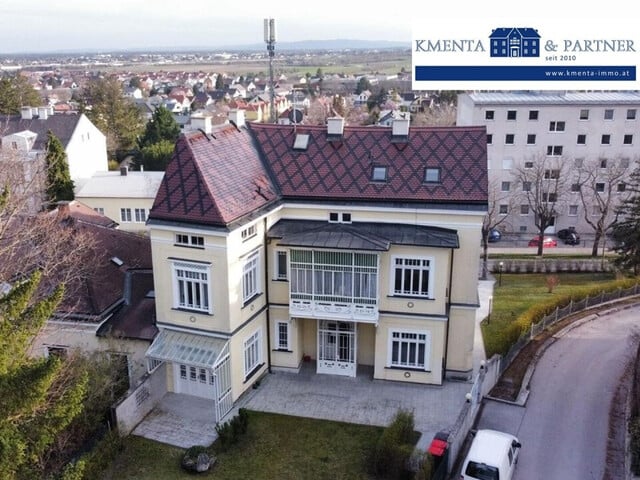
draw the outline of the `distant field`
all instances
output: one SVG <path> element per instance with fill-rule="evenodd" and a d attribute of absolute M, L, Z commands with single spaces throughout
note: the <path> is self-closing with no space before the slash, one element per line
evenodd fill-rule
<path fill-rule="evenodd" d="M 403 68 L 408 71 L 411 69 L 411 57 L 409 52 L 405 54 L 395 51 L 387 53 L 377 52 L 347 55 L 329 55 L 305 57 L 301 55 L 279 58 L 273 62 L 274 74 L 297 75 L 303 76 L 308 73 L 314 76 L 319 68 L 326 74 L 393 74 L 398 72 Z M 258 59 L 254 61 L 245 59 L 236 61 L 223 61 L 207 63 L 181 63 L 145 64 L 135 63 L 112 66 L 102 66 L 98 69 L 104 72 L 127 71 L 135 73 L 142 73 L 152 71 L 191 71 L 218 72 L 234 75 L 260 74 L 265 77 L 269 69 L 268 59 Z"/>

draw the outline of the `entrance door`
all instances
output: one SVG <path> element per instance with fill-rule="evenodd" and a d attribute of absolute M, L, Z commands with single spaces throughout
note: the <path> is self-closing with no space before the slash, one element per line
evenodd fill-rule
<path fill-rule="evenodd" d="M 318 350 L 317 373 L 332 374 L 356 377 L 356 324 L 352 322 L 343 322 L 324 320 L 318 320 Z"/>
<path fill-rule="evenodd" d="M 215 378 L 210 369 L 181 364 L 174 364 L 174 386 L 176 393 L 180 393 L 210 399 L 216 399 Z"/>

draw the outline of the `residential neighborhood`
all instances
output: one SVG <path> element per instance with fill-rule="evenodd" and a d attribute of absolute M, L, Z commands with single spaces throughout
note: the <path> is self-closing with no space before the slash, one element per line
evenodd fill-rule
<path fill-rule="evenodd" d="M 570 355 L 572 331 L 611 318 L 611 330 L 602 329 L 591 341 L 625 353 L 637 310 L 635 246 L 640 94 L 634 91 L 411 91 L 410 63 L 394 72 L 338 73 L 326 65 L 280 72 L 272 79 L 265 75 L 266 54 L 180 56 L 167 53 L 124 56 L 79 56 L 47 69 L 51 57 L 15 71 L 5 60 L 0 78 L 13 88 L 28 85 L 32 105 L 0 105 L 0 344 L 25 351 L 0 363 L 0 380 L 30 362 L 60 371 L 49 387 L 75 384 L 87 399 L 91 372 L 72 374 L 63 369 L 77 356 L 109 358 L 111 373 L 125 385 L 110 390 L 96 443 L 111 431 L 126 455 L 128 438 L 183 450 L 198 446 L 224 463 L 235 447 L 223 447 L 226 427 L 255 412 L 386 428 L 401 414 L 410 412 L 419 460 L 399 462 L 406 478 L 457 478 L 477 426 L 517 433 L 522 462 L 514 478 L 529 478 L 535 467 L 527 436 L 545 435 L 527 413 L 550 408 L 536 403 L 543 388 L 532 367 L 544 371 L 543 351 L 557 341 Z M 47 471 L 64 479 L 64 468 L 89 468 L 69 459 L 62 440 L 30 453 L 39 463 L 30 473 Z M 610 424 L 610 407 L 635 400 L 602 397 L 603 421 L 626 441 L 626 426 Z M 220 60 L 262 63 L 262 71 L 240 72 Z M 527 359 L 525 379 L 512 372 L 533 345 L 541 349 Z M 528 240 L 537 235 L 559 240 L 534 250 Z M 68 423 L 57 423 L 52 438 L 72 438 Z M 382 467 L 359 478 L 394 478 Z M 619 370 L 611 390 L 635 376 Z M 64 162 L 55 164 L 53 141 L 60 141 Z M 19 335 L 8 327 L 32 316 Z M 576 243 L 562 242 L 562 230 L 575 233 Z M 22 425 L 10 437 L 28 443 Z M 27 478 L 1 466 L 5 478 Z M 491 259 L 482 268 L 483 242 Z M 180 70 L 164 68 L 180 57 Z M 512 422 L 517 407 L 523 428 Z M 432 476 L 417 477 L 428 464 Z M 52 405 L 68 400 L 54 395 Z M 306 58 L 295 52 L 289 62 Z M 194 68 L 181 70 L 186 58 Z M 61 185 L 72 186 L 70 198 Z M 627 468 L 626 461 L 608 461 Z"/>

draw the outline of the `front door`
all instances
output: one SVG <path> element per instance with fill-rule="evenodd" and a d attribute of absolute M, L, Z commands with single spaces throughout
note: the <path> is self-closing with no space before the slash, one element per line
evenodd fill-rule
<path fill-rule="evenodd" d="M 189 365 L 179 364 L 174 364 L 174 385 L 175 393 L 179 393 L 211 399 L 216 399 L 215 378 L 209 369 Z"/>
<path fill-rule="evenodd" d="M 324 320 L 318 320 L 318 350 L 317 373 L 332 374 L 356 377 L 356 324 L 353 322 L 344 322 Z"/>

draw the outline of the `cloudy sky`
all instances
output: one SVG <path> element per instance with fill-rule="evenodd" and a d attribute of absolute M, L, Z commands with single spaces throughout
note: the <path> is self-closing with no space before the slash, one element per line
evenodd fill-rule
<path fill-rule="evenodd" d="M 581 4 L 578 14 L 572 3 L 553 0 L 537 0 L 533 11 L 526 3 L 516 4 L 509 0 L 493 0 L 486 2 L 459 0 L 455 2 L 406 0 L 399 2 L 359 2 L 351 0 L 323 0 L 315 2 L 295 0 L 244 0 L 239 2 L 155 0 L 0 0 L 0 53 L 37 52 L 96 49 L 109 50 L 188 46 L 205 48 L 259 43 L 263 41 L 263 18 L 276 18 L 278 42 L 340 39 L 410 41 L 416 23 L 432 21 L 436 18 L 454 23 L 461 18 L 495 18 L 505 16 L 526 19 L 533 15 L 546 19 L 566 18 L 567 23 L 574 22 L 577 14 L 601 19 L 607 16 L 621 16 L 629 10 L 622 5 L 622 0 L 608 0 L 606 9 L 601 8 L 601 3 Z"/>
<path fill-rule="evenodd" d="M 154 0 L 111 0 L 99 2 L 92 0 L 47 0 L 43 1 L 1 0 L 0 5 L 0 17 L 2 24 L 0 31 L 0 53 L 37 52 L 60 50 L 107 49 L 130 49 L 150 47 L 214 46 L 253 44 L 263 42 L 263 18 L 276 18 L 278 41 L 339 39 L 411 41 L 411 19 L 402 13 L 388 15 L 383 9 L 373 7 L 373 12 L 361 2 L 326 0 L 319 2 L 276 2 L 267 0 L 238 2 Z"/>

